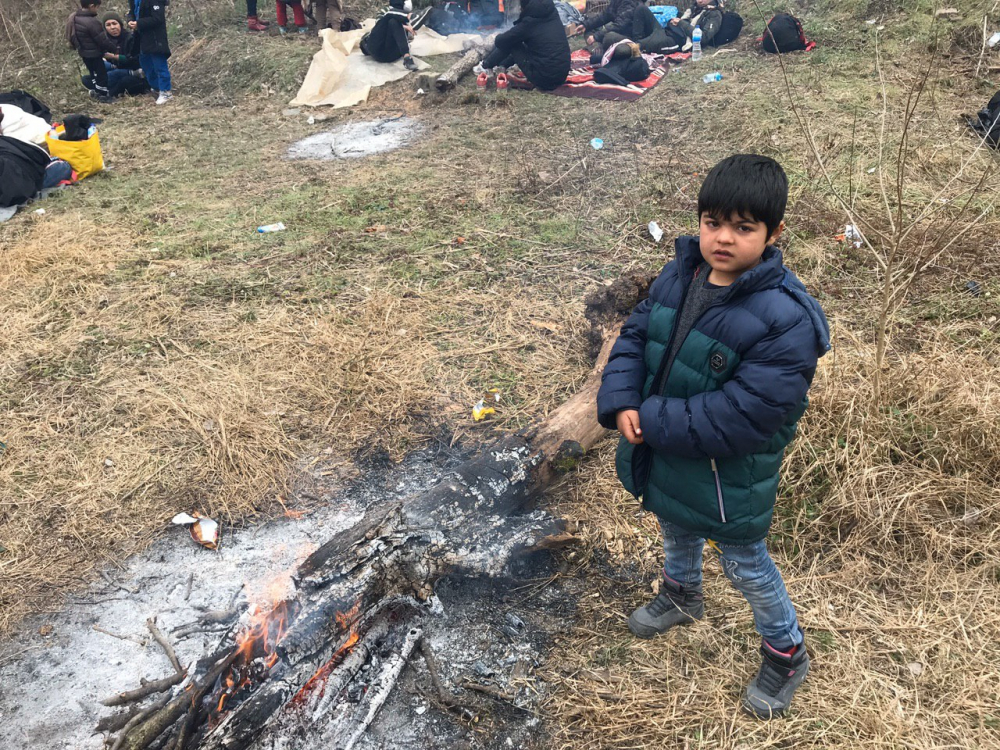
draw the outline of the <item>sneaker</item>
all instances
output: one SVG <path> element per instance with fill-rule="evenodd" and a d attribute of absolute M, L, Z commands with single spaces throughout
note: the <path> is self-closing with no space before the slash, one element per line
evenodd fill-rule
<path fill-rule="evenodd" d="M 265 32 L 269 25 L 263 22 L 256 16 L 249 16 L 247 19 L 247 27 L 249 31 L 258 32 Z"/>
<path fill-rule="evenodd" d="M 168 91 L 161 92 L 155 102 L 158 105 L 162 105 L 167 103 L 172 100 L 172 93 Z"/>
<path fill-rule="evenodd" d="M 628 627 L 635 636 L 647 639 L 663 633 L 676 625 L 689 624 L 702 619 L 704 615 L 702 587 L 683 587 L 664 577 L 661 581 L 659 593 L 651 602 L 635 610 L 628 619 Z"/>
<path fill-rule="evenodd" d="M 483 67 L 481 62 L 475 65 L 472 70 L 472 73 L 477 76 L 481 74 L 487 73 L 487 70 Z"/>
<path fill-rule="evenodd" d="M 278 26 L 278 31 L 280 35 L 287 35 L 288 31 L 287 27 L 283 26 Z"/>
<path fill-rule="evenodd" d="M 742 707 L 745 712 L 757 718 L 767 720 L 782 716 L 789 707 L 795 692 L 804 680 L 808 672 L 810 660 L 804 644 L 797 646 L 793 653 L 782 652 L 775 649 L 764 640 L 761 647 L 762 659 L 761 666 L 756 676 L 746 688 L 742 702 Z"/>
<path fill-rule="evenodd" d="M 297 28 L 300 35 L 305 35 L 309 32 L 308 26 L 301 26 Z"/>
<path fill-rule="evenodd" d="M 419 69 L 415 61 L 412 56 L 406 55 L 408 56 L 404 56 L 403 61 L 404 67 L 408 70 L 412 71 L 416 71 Z"/>

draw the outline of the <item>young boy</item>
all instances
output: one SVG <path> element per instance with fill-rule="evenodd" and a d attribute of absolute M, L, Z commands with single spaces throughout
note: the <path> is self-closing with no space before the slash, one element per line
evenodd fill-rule
<path fill-rule="evenodd" d="M 415 32 L 410 22 L 410 14 L 412 10 L 412 0 L 390 0 L 390 6 L 383 11 L 373 28 L 361 40 L 359 45 L 363 54 L 371 57 L 378 62 L 391 63 L 402 58 L 404 66 L 409 70 L 415 71 L 419 68 L 410 53 L 409 40 Z"/>
<path fill-rule="evenodd" d="M 169 48 L 165 9 L 170 0 L 132 0 L 128 26 L 131 31 L 138 34 L 139 64 L 153 92 L 157 94 L 156 105 L 167 104 L 172 98 L 172 83 L 168 62 L 171 52 Z"/>
<path fill-rule="evenodd" d="M 80 0 L 81 9 L 77 11 L 70 17 L 68 31 L 71 45 L 75 48 L 83 61 L 90 75 L 93 85 L 92 95 L 100 101 L 105 102 L 111 101 L 107 71 L 104 61 L 103 54 L 117 51 L 114 45 L 107 37 L 102 24 L 97 15 L 101 0 Z"/>
<path fill-rule="evenodd" d="M 768 157 L 735 154 L 714 166 L 698 194 L 700 236 L 677 238 L 675 259 L 667 264 L 621 330 L 606 367 L 597 400 L 599 423 L 622 433 L 615 465 L 623 485 L 658 516 L 664 538 L 665 561 L 659 596 L 630 615 L 629 628 L 638 637 L 649 638 L 703 617 L 702 552 L 706 540 L 719 557 L 724 573 L 750 604 L 761 639 L 762 667 L 744 692 L 743 709 L 762 719 L 783 714 L 808 671 L 809 661 L 794 608 L 765 544 L 775 502 L 782 456 L 805 409 L 818 358 L 829 349 L 829 333 L 823 310 L 782 262 L 782 253 L 772 244 L 782 232 L 789 183 L 780 165 Z"/>

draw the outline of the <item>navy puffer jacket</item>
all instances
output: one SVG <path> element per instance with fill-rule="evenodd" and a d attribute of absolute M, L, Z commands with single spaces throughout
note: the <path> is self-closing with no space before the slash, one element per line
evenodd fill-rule
<path fill-rule="evenodd" d="M 613 429 L 619 410 L 638 409 L 644 444 L 634 447 L 621 439 L 616 463 L 620 479 L 630 492 L 643 498 L 644 507 L 676 525 L 713 540 L 733 544 L 750 544 L 766 536 L 773 512 L 781 460 L 807 404 L 807 394 L 819 359 L 829 348 L 829 330 L 823 311 L 792 272 L 783 266 L 781 251 L 768 246 L 760 263 L 719 294 L 714 304 L 703 313 L 683 342 L 668 373 L 658 373 L 672 342 L 673 329 L 687 288 L 703 259 L 697 237 L 680 237 L 676 243 L 677 259 L 667 264 L 650 289 L 649 298 L 638 305 L 622 329 L 606 367 L 598 397 L 598 419 L 603 426 Z M 663 383 L 656 393 L 654 383 Z"/>

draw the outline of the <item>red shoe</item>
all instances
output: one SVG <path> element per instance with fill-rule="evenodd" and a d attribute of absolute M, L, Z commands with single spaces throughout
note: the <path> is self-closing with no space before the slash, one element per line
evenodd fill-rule
<path fill-rule="evenodd" d="M 477 86 L 480 91 L 486 90 L 489 81 L 489 77 L 488 73 L 484 72 L 478 75 L 477 80 Z"/>
<path fill-rule="evenodd" d="M 259 20 L 257 16 L 249 16 L 247 19 L 247 26 L 249 31 L 261 32 L 266 31 L 269 25 Z"/>
<path fill-rule="evenodd" d="M 505 90 L 508 88 L 509 82 L 508 76 L 502 72 L 497 74 L 496 81 L 496 86 L 497 90 Z"/>

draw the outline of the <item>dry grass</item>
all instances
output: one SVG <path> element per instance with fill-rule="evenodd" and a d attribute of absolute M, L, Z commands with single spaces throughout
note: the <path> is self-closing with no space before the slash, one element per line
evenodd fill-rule
<path fill-rule="evenodd" d="M 816 380 L 812 409 L 787 460 L 787 482 L 772 550 L 795 602 L 815 661 L 791 718 L 765 725 L 737 714 L 738 695 L 757 667 L 757 638 L 749 609 L 723 576 L 711 553 L 706 554 L 706 620 L 648 643 L 629 637 L 624 621 L 628 612 L 648 598 L 660 563 L 659 538 L 652 515 L 641 514 L 614 479 L 609 452 L 563 495 L 562 510 L 589 526 L 591 545 L 616 574 L 591 571 L 595 594 L 582 600 L 582 625 L 550 664 L 546 677 L 557 687 L 550 702 L 557 747 L 643 748 L 648 747 L 864 747 L 868 748 L 993 747 L 1000 741 L 1000 625 L 995 614 L 1000 606 L 997 483 L 1000 478 L 1000 393 L 996 354 L 970 354 L 940 342 L 933 356 L 910 354 L 895 361 L 891 402 L 908 408 L 882 414 L 871 388 L 873 347 L 840 335 L 835 357 L 825 362 Z"/>

